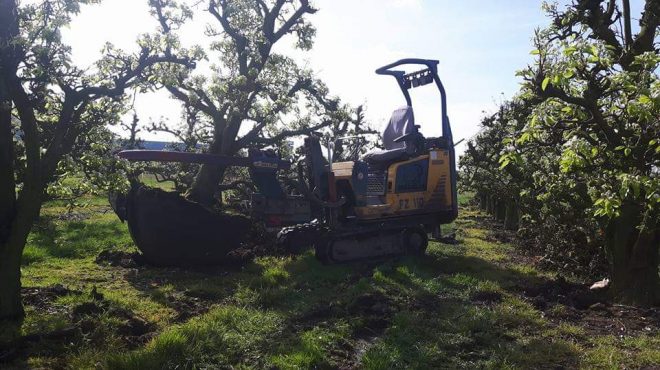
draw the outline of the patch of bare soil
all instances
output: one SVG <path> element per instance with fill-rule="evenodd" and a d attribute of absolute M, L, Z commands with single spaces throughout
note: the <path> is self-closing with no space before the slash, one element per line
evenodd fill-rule
<path fill-rule="evenodd" d="M 279 250 L 275 244 L 275 238 L 276 234 L 265 230 L 263 226 L 259 222 L 254 222 L 249 229 L 248 234 L 246 238 L 239 247 L 228 252 L 225 260 L 222 261 L 222 264 L 235 265 L 243 265 L 253 260 L 254 258 L 263 256 L 286 255 L 287 251 Z"/>
<path fill-rule="evenodd" d="M 22 364 L 16 361 L 27 360 L 30 345 L 48 341 L 55 343 L 60 345 L 64 343 L 70 343 L 71 339 L 76 337 L 77 332 L 77 328 L 73 327 L 69 327 L 49 332 L 29 334 L 18 338 L 12 342 L 0 344 L 0 368 L 4 368 L 5 364 L 9 364 L 7 368 L 28 368 L 26 363 Z M 52 349 L 42 349 L 41 352 L 50 352 L 49 355 L 56 356 L 60 353 L 56 347 Z M 57 368 L 65 368 L 64 359 L 60 358 L 61 365 L 58 365 Z"/>
<path fill-rule="evenodd" d="M 174 320 L 176 322 L 183 322 L 188 320 L 193 317 L 201 315 L 209 311 L 213 303 L 210 297 L 204 297 L 186 292 L 186 294 L 180 295 L 170 295 L 166 296 L 166 305 L 175 310 L 177 314 Z"/>
<path fill-rule="evenodd" d="M 658 333 L 660 329 L 660 311 L 656 308 L 644 308 L 598 302 L 591 306 L 587 309 L 581 310 L 571 306 L 560 307 L 547 313 L 547 317 L 555 321 L 568 321 L 583 328 L 589 335 L 613 335 L 621 337 L 629 336 L 633 337 L 645 334 L 654 335 Z"/>
<path fill-rule="evenodd" d="M 100 252 L 95 261 L 98 265 L 104 265 L 116 267 L 133 268 L 137 267 L 142 266 L 146 263 L 144 256 L 141 254 L 136 252 L 132 253 L 123 251 L 113 250 L 105 250 Z"/>
<path fill-rule="evenodd" d="M 33 308 L 41 314 L 52 315 L 65 315 L 68 311 L 67 307 L 53 304 L 57 298 L 71 294 L 81 294 L 81 292 L 69 289 L 59 284 L 46 287 L 23 287 L 21 293 L 24 306 Z M 7 363 L 23 357 L 25 357 L 27 347 L 32 344 L 48 340 L 55 341 L 62 341 L 74 337 L 76 333 L 76 328 L 72 326 L 66 328 L 48 332 L 41 332 L 28 334 L 18 338 L 12 342 L 0 345 L 0 364 Z"/>
<path fill-rule="evenodd" d="M 499 228 L 492 228 L 488 234 L 486 238 L 487 241 L 493 242 L 506 243 L 510 243 L 516 240 L 515 233 L 511 231 L 505 230 L 498 224 Z"/>
<path fill-rule="evenodd" d="M 397 310 L 386 296 L 379 293 L 369 293 L 358 297 L 352 302 L 347 307 L 349 314 L 357 316 L 362 319 L 363 324 L 354 335 L 358 338 L 379 335 L 389 326 L 393 315 Z"/>
<path fill-rule="evenodd" d="M 86 212 L 68 211 L 70 212 L 66 212 L 58 214 L 57 218 L 58 220 L 67 221 L 72 222 L 70 221 L 78 222 L 83 221 L 91 217 L 90 213 Z"/>
<path fill-rule="evenodd" d="M 526 286 L 518 287 L 530 300 L 535 307 L 542 310 L 546 308 L 552 303 L 559 303 L 579 309 L 587 309 L 592 305 L 605 300 L 603 295 L 590 290 L 587 285 L 569 282 L 560 276 L 553 280 L 548 280 L 536 285 L 531 284 Z"/>
<path fill-rule="evenodd" d="M 108 303 L 87 302 L 72 308 L 62 305 L 56 305 L 55 302 L 57 298 L 72 294 L 79 295 L 84 293 L 67 288 L 59 284 L 47 287 L 26 287 L 22 289 L 22 297 L 24 305 L 34 309 L 43 315 L 68 315 L 70 319 L 70 325 L 63 328 L 47 332 L 36 332 L 18 338 L 13 342 L 4 344 L 0 349 L 0 363 L 6 363 L 27 358 L 31 354 L 46 354 L 50 357 L 58 357 L 59 353 L 57 349 L 62 343 L 73 343 L 85 340 L 85 336 L 99 327 L 98 315 L 102 314 L 109 307 Z M 138 325 L 129 312 L 119 312 L 114 307 L 110 314 L 114 315 L 118 312 L 127 319 L 125 323 L 126 327 L 134 327 Z M 102 300 L 102 296 L 94 291 L 91 292 L 93 298 Z M 89 319 L 89 315 L 97 315 L 95 319 Z M 131 335 L 130 331 L 126 331 L 127 336 Z M 48 342 L 48 345 L 41 345 Z"/>
<path fill-rule="evenodd" d="M 391 324 L 394 315 L 398 310 L 395 304 L 387 297 L 379 293 L 368 293 L 360 296 L 350 303 L 347 308 L 349 313 L 357 318 L 362 323 L 353 334 L 354 342 L 352 350 L 345 362 L 347 368 L 353 368 L 361 362 L 364 355 L 371 346 L 382 336 L 385 331 Z"/>
<path fill-rule="evenodd" d="M 81 295 L 80 291 L 69 289 L 60 284 L 55 285 L 46 287 L 23 287 L 21 293 L 24 305 L 33 307 L 38 310 L 42 315 L 44 313 L 53 314 L 67 309 L 64 307 L 57 307 L 52 304 L 57 298 L 71 294 Z"/>
<path fill-rule="evenodd" d="M 568 282 L 560 277 L 554 280 L 550 280 L 538 285 L 533 285 L 520 288 L 524 295 L 535 307 L 543 312 L 551 320 L 557 323 L 567 321 L 583 328 L 588 334 L 599 335 L 634 336 L 645 334 L 656 334 L 660 329 L 660 309 L 637 307 L 614 304 L 607 301 L 604 292 L 596 292 L 589 290 L 587 285 Z"/>
<path fill-rule="evenodd" d="M 85 340 L 93 341 L 97 337 L 108 335 L 99 329 L 102 316 L 110 317 L 119 323 L 116 329 L 123 341 L 127 344 L 129 348 L 136 348 L 144 344 L 153 337 L 156 329 L 156 325 L 140 317 L 128 309 L 116 306 L 109 301 L 104 299 L 103 295 L 92 291 L 93 301 L 85 302 L 74 307 L 71 312 L 71 317 L 73 324 L 79 329 L 84 341 Z"/>
<path fill-rule="evenodd" d="M 13 363 L 23 361 L 31 355 L 45 355 L 49 357 L 56 358 L 55 363 L 65 363 L 65 359 L 60 357 L 63 352 L 58 349 L 61 345 L 72 343 L 96 342 L 103 343 L 107 338 L 108 334 L 107 330 L 114 330 L 126 344 L 128 348 L 136 348 L 145 344 L 152 338 L 157 328 L 155 324 L 149 322 L 129 310 L 115 305 L 93 289 L 90 294 L 92 300 L 70 307 L 53 304 L 58 297 L 72 294 L 81 295 L 82 292 L 69 289 L 61 285 L 55 285 L 48 287 L 28 287 L 23 289 L 22 293 L 24 305 L 37 309 L 42 314 L 63 314 L 69 317 L 70 325 L 53 331 L 33 333 L 21 337 L 12 342 L 0 346 L 0 364 Z M 112 327 L 107 326 L 109 321 L 113 322 Z"/>
<path fill-rule="evenodd" d="M 501 302 L 503 297 L 501 293 L 494 291 L 476 291 L 470 295 L 470 301 L 474 303 L 486 305 L 492 305 Z"/>
<path fill-rule="evenodd" d="M 357 328 L 353 333 L 350 340 L 342 341 L 330 351 L 330 358 L 326 359 L 338 369 L 353 369 L 358 367 L 363 356 L 366 352 L 383 334 L 391 324 L 394 315 L 398 310 L 395 304 L 387 297 L 378 292 L 362 294 L 350 302 L 329 302 L 313 308 L 301 315 L 296 316 L 291 319 L 289 325 L 292 332 L 300 332 L 316 326 L 332 325 L 332 318 L 342 317 L 351 320 Z"/>

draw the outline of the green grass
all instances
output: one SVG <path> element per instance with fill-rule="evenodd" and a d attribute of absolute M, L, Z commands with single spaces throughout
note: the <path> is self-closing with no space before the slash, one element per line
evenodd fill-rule
<path fill-rule="evenodd" d="M 158 188 L 169 191 L 174 190 L 175 187 L 173 181 L 166 181 L 160 182 L 157 180 L 155 175 L 146 173 L 141 175 L 140 176 L 140 181 L 141 183 L 151 187 Z"/>
<path fill-rule="evenodd" d="M 579 322 L 553 321 L 550 317 L 567 309 L 558 303 L 546 314 L 536 309 L 515 287 L 541 282 L 549 275 L 511 257 L 516 251 L 511 245 L 491 241 L 477 211 L 463 207 L 460 218 L 451 227 L 457 229 L 458 245 L 431 243 L 426 256 L 391 259 L 378 262 L 322 266 L 310 252 L 296 257 L 261 257 L 243 267 L 223 267 L 195 270 L 143 267 L 135 269 L 95 264 L 97 253 L 107 248 L 135 251 L 126 229 L 99 199 L 90 199 L 90 206 L 80 211 L 83 215 L 73 219 L 60 217 L 65 208 L 56 202 L 48 203 L 29 241 L 23 267 L 23 286 L 44 287 L 62 283 L 72 292 L 55 298 L 43 307 L 28 304 L 23 334 L 46 332 L 72 326 L 72 311 L 81 305 L 98 304 L 91 291 L 102 294 L 103 312 L 82 317 L 93 325 L 66 341 L 44 341 L 29 346 L 27 357 L 16 361 L 13 366 L 43 367 L 143 369 L 180 368 L 270 368 L 295 369 L 353 367 L 369 369 L 411 368 L 416 369 L 441 368 L 636 368 L 660 363 L 660 336 L 656 333 L 625 338 L 587 333 Z M 125 334 L 126 319 L 116 313 L 127 311 L 153 325 L 151 332 L 142 338 Z M 474 300 L 479 294 L 500 297 L 489 302 Z M 462 195 L 461 202 L 467 204 L 468 197 Z"/>
<path fill-rule="evenodd" d="M 214 309 L 203 316 L 190 320 L 184 325 L 178 325 L 168 328 L 144 348 L 127 354 L 109 356 L 108 367 L 120 369 L 155 369 L 189 367 L 217 367 L 250 364 L 263 364 L 265 360 L 260 353 L 261 349 L 275 339 L 282 329 L 282 317 L 276 313 L 228 305 Z"/>

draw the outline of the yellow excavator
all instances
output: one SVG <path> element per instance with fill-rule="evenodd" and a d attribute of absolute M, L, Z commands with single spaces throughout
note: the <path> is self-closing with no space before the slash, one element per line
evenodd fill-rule
<path fill-rule="evenodd" d="M 375 70 L 377 74 L 394 77 L 404 96 L 406 105 L 394 111 L 382 135 L 383 149 L 374 150 L 353 161 L 333 163 L 331 151 L 324 157 L 320 138 L 312 135 L 306 138 L 304 144 L 305 158 L 297 164 L 296 196 L 285 190 L 276 177 L 279 170 L 291 168 L 291 163 L 281 160 L 273 150 L 252 149 L 247 157 L 230 157 L 212 154 L 138 150 L 120 152 L 119 156 L 128 160 L 143 161 L 203 163 L 247 167 L 256 189 L 250 201 L 252 220 L 260 220 L 269 228 L 278 230 L 277 245 L 295 253 L 312 246 L 318 258 L 326 264 L 402 254 L 424 254 L 428 243 L 428 234 L 438 230 L 440 225 L 452 222 L 458 215 L 454 145 L 447 110 L 446 93 L 437 72 L 438 60 L 404 59 Z M 220 261 L 234 248 L 242 242 L 240 232 L 231 235 L 213 234 L 214 224 L 242 221 L 208 213 L 205 209 L 186 202 L 171 202 L 171 195 L 157 194 L 149 198 L 142 197 L 146 187 L 136 184 L 129 194 L 112 197 L 111 202 L 119 217 L 127 221 L 132 237 L 147 259 L 157 264 L 176 264 L 182 261 L 208 263 Z M 410 90 L 431 84 L 439 90 L 440 101 L 438 121 L 425 124 L 441 124 L 442 136 L 432 138 L 424 137 L 415 121 Z M 417 67 L 411 72 L 405 72 L 411 65 Z"/>
<path fill-rule="evenodd" d="M 405 253 L 424 254 L 428 241 L 427 234 L 438 230 L 440 225 L 452 222 L 458 215 L 454 145 L 449 119 L 447 115 L 446 92 L 437 72 L 438 61 L 421 59 L 403 59 L 375 70 L 377 74 L 394 76 L 404 96 L 407 105 L 394 111 L 382 135 L 383 149 L 374 150 L 365 154 L 360 160 L 333 163 L 330 153 L 327 159 L 323 157 L 319 138 L 311 136 L 305 140 L 305 169 L 300 170 L 300 183 L 306 185 L 302 192 L 316 210 L 317 218 L 311 222 L 286 227 L 278 234 L 278 243 L 291 250 L 298 250 L 310 245 L 314 247 L 318 258 L 323 262 L 330 263 Z M 412 101 L 409 90 L 430 84 L 436 85 L 441 97 L 438 122 L 442 127 L 442 137 L 424 138 L 415 120 Z M 406 72 L 403 67 L 408 65 L 424 66 L 421 70 Z"/>

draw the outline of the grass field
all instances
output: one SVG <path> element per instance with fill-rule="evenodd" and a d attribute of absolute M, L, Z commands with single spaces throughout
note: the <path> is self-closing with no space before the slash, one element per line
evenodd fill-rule
<path fill-rule="evenodd" d="M 135 250 L 125 225 L 120 223 L 102 198 L 89 198 L 89 207 L 68 214 L 64 205 L 52 201 L 45 208 L 26 249 L 22 272 L 27 315 L 22 331 L 26 334 L 58 333 L 27 342 L 11 354 L 11 362 L 0 363 L 0 367 L 156 369 L 169 368 L 265 368 L 302 369 L 313 368 L 418 369 L 441 368 L 636 368 L 660 365 L 660 334 L 652 312 L 603 304 L 580 308 L 558 297 L 576 285 L 535 269 L 531 257 L 521 257 L 498 226 L 474 209 L 464 208 L 455 224 L 458 244 L 431 243 L 426 256 L 391 259 L 376 262 L 325 266 L 316 261 L 311 251 L 298 257 L 260 257 L 245 265 L 189 270 L 137 266 L 130 257 Z M 115 259 L 97 258 L 106 250 L 118 252 Z"/>

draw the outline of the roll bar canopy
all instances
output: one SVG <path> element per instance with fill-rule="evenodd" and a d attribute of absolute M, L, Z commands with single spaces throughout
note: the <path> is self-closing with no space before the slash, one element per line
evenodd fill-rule
<path fill-rule="evenodd" d="M 380 75 L 389 75 L 395 77 L 400 88 L 406 100 L 408 106 L 413 106 L 411 97 L 408 90 L 434 82 L 440 93 L 441 99 L 441 113 L 442 135 L 447 139 L 449 143 L 452 143 L 452 135 L 451 128 L 447 114 L 447 99 L 445 90 L 437 72 L 438 60 L 423 59 L 415 58 L 406 58 L 379 68 L 374 72 Z M 404 65 L 419 65 L 426 66 L 426 68 L 413 72 L 408 73 L 394 68 Z"/>

